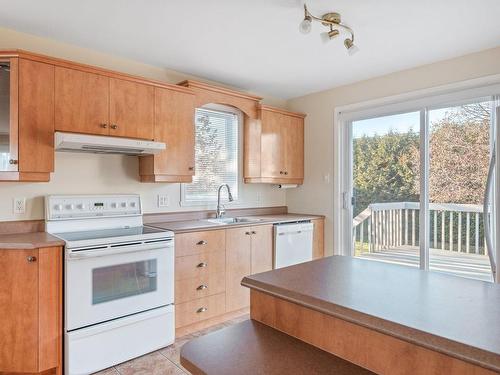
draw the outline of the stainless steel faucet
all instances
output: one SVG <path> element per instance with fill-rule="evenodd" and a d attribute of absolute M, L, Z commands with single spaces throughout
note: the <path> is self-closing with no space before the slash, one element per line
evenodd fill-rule
<path fill-rule="evenodd" d="M 224 206 L 220 204 L 221 192 L 222 188 L 225 187 L 227 188 L 228 196 L 228 200 L 232 203 L 233 199 L 230 188 L 228 184 L 221 184 L 218 189 L 218 194 L 216 216 L 216 218 L 220 218 L 224 216 L 225 212 L 225 210 Z"/>

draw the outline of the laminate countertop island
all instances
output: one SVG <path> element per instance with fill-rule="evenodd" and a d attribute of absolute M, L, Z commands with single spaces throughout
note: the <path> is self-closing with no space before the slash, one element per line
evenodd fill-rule
<path fill-rule="evenodd" d="M 251 314 L 253 318 L 378 373 L 406 373 L 411 369 L 411 373 L 464 373 L 480 374 L 500 371 L 500 285 L 451 276 L 409 267 L 339 256 L 334 256 L 281 269 L 245 277 L 241 284 L 251 288 Z M 340 335 L 327 338 L 331 328 Z"/>

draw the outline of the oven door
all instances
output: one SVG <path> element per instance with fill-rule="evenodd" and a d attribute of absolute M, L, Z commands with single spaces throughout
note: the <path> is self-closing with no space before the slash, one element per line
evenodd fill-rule
<path fill-rule="evenodd" d="M 66 257 L 65 288 L 65 316 L 66 332 L 141 312 L 174 303 L 174 243 L 173 238 L 165 241 L 155 243 L 135 245 L 122 245 L 113 249 L 88 249 L 77 251 L 67 251 Z"/>

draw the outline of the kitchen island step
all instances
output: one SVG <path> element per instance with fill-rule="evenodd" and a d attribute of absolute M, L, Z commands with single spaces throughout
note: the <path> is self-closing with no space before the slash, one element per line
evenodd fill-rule
<path fill-rule="evenodd" d="M 254 320 L 248 320 L 235 325 L 192 340 L 184 345 L 181 350 L 181 364 L 194 375 L 208 374 L 229 375 L 243 375 L 250 374 L 254 375 L 303 374 L 328 375 L 359 374 L 373 374 L 373 373 L 349 362 L 267 326 Z"/>

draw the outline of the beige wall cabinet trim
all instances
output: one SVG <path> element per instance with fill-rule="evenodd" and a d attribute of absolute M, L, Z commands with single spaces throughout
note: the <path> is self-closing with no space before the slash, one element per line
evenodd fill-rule
<path fill-rule="evenodd" d="M 195 103 L 196 108 L 208 104 L 218 104 L 227 105 L 239 109 L 244 113 L 246 118 L 253 119 L 258 119 L 258 108 L 260 101 L 263 98 L 260 97 L 221 87 L 197 81 L 187 80 L 179 83 L 180 86 L 187 87 L 193 90 L 196 98 Z"/>

